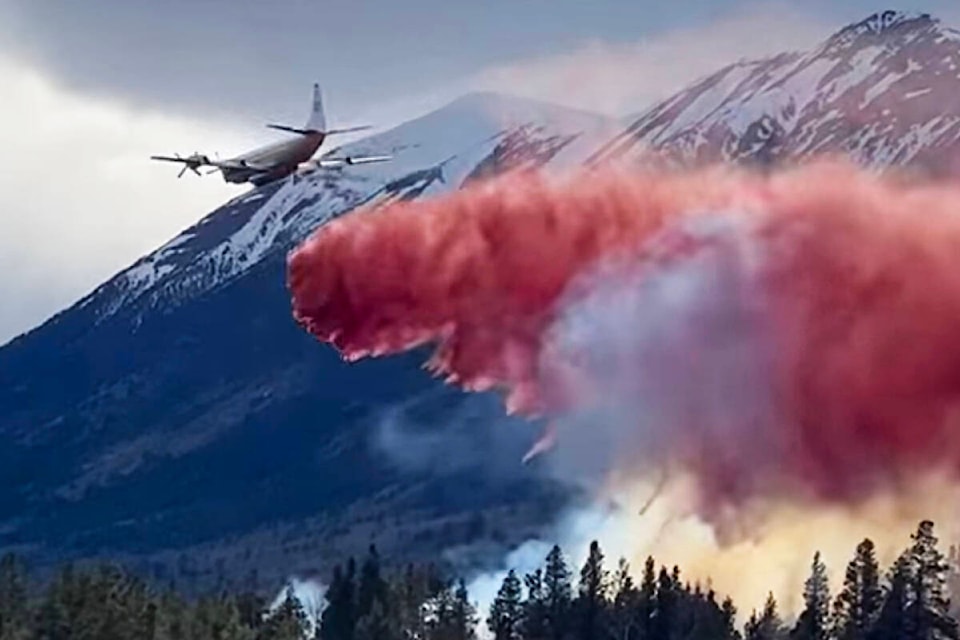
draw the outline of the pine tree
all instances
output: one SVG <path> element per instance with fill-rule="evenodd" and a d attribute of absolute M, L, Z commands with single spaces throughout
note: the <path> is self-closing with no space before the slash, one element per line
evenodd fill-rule
<path fill-rule="evenodd" d="M 745 640 L 756 640 L 759 634 L 759 619 L 756 610 L 752 610 L 750 618 L 744 623 L 744 632 L 743 636 Z"/>
<path fill-rule="evenodd" d="M 432 614 L 428 620 L 427 635 L 428 640 L 476 640 L 476 609 L 469 600 L 467 591 L 464 582 L 459 580 L 455 589 L 452 585 L 446 585 L 428 606 L 432 609 Z"/>
<path fill-rule="evenodd" d="M 354 617 L 358 619 L 370 612 L 374 602 L 379 600 L 384 607 L 387 603 L 387 584 L 381 575 L 380 557 L 375 546 L 371 544 L 368 551 L 368 556 L 362 565 L 357 590 L 357 605 Z"/>
<path fill-rule="evenodd" d="M 656 607 L 657 579 L 655 561 L 653 557 L 648 556 L 645 562 L 644 567 L 640 590 L 640 608 L 638 612 L 638 620 L 641 630 L 641 637 L 646 638 L 652 638 L 653 634 L 653 620 Z"/>
<path fill-rule="evenodd" d="M 909 637 L 906 616 L 907 608 L 909 603 L 910 571 L 908 554 L 904 553 L 897 560 L 889 573 L 887 591 L 875 623 L 868 634 L 869 640 L 902 640 Z"/>
<path fill-rule="evenodd" d="M 240 613 L 235 601 L 222 597 L 207 597 L 197 602 L 189 618 L 180 620 L 189 631 L 189 638 L 216 640 L 253 640 L 255 633 L 252 628 L 242 623 Z M 299 636 L 291 635 L 284 618 L 291 615 L 295 616 L 297 601 L 289 602 L 291 596 L 288 592 L 287 598 L 273 616 L 269 617 L 263 633 L 258 637 L 267 640 L 298 640 Z"/>
<path fill-rule="evenodd" d="M 549 630 L 548 617 L 548 607 L 542 569 L 537 569 L 531 573 L 526 575 L 524 579 L 527 595 L 523 603 L 522 633 L 524 640 L 543 640 L 547 638 Z"/>
<path fill-rule="evenodd" d="M 954 544 L 949 547 L 947 562 L 949 567 L 947 578 L 947 589 L 950 594 L 955 594 L 960 593 L 960 547 Z M 960 601 L 951 598 L 951 615 L 955 618 L 960 617 Z"/>
<path fill-rule="evenodd" d="M 397 628 L 395 621 L 391 619 L 383 603 L 380 598 L 375 598 L 370 606 L 370 610 L 357 621 L 355 636 L 356 640 L 397 640 L 403 637 Z"/>
<path fill-rule="evenodd" d="M 611 628 L 615 640 L 634 640 L 640 637 L 642 630 L 639 622 L 640 605 L 641 607 L 640 592 L 635 585 L 629 571 L 629 565 L 625 558 L 620 558 L 617 571 L 614 577 L 613 594 L 613 607 L 611 617 Z"/>
<path fill-rule="evenodd" d="M 740 634 L 736 627 L 736 618 L 737 610 L 731 598 L 728 595 L 723 602 L 721 608 L 724 629 L 723 640 L 739 640 Z"/>
<path fill-rule="evenodd" d="M 772 593 L 769 593 L 762 614 L 758 619 L 754 613 L 746 626 L 745 635 L 745 640 L 782 640 L 786 635 L 784 627 L 778 611 L 777 603 Z"/>
<path fill-rule="evenodd" d="M 825 567 L 819 551 L 814 554 L 811 570 L 811 574 L 805 583 L 804 594 L 805 608 L 801 613 L 790 637 L 796 640 L 827 640 L 828 636 L 829 610 L 830 599 L 828 579 Z"/>
<path fill-rule="evenodd" d="M 956 622 L 949 613 L 950 600 L 946 585 L 946 575 L 949 568 L 943 555 L 937 548 L 937 539 L 934 534 L 932 521 L 926 520 L 919 524 L 917 532 L 912 535 L 913 544 L 909 553 L 910 570 L 912 581 L 912 598 L 907 610 L 908 631 L 918 640 L 960 639 L 960 631 Z"/>
<path fill-rule="evenodd" d="M 486 623 L 495 640 L 517 640 L 521 639 L 523 611 L 521 582 L 512 568 L 505 578 L 491 606 L 488 618 Z"/>
<path fill-rule="evenodd" d="M 334 568 L 333 576 L 326 595 L 328 603 L 321 616 L 320 631 L 324 640 L 353 640 L 356 621 L 356 612 L 355 561 L 350 557 L 345 572 L 339 565 Z"/>
<path fill-rule="evenodd" d="M 287 587 L 284 599 L 276 609 L 270 613 L 264 623 L 260 636 L 260 640 L 300 640 L 305 636 L 307 625 L 306 615 L 299 600 L 295 596 L 292 587 Z M 229 640 L 225 636 L 222 640 Z"/>
<path fill-rule="evenodd" d="M 547 555 L 543 581 L 545 593 L 546 617 L 548 636 L 551 640 L 562 640 L 569 625 L 570 611 L 572 599 L 571 575 L 559 546 L 555 545 Z"/>
<path fill-rule="evenodd" d="M 711 588 L 705 595 L 699 583 L 694 586 L 693 593 L 686 591 L 682 611 L 684 625 L 681 629 L 681 637 L 687 640 L 728 640 L 731 636 L 731 630 L 736 638 L 732 625 L 732 615 L 729 621 L 727 615 L 717 602 L 715 593 Z"/>
<path fill-rule="evenodd" d="M 883 603 L 883 594 L 879 579 L 879 570 L 873 542 L 869 539 L 865 539 L 857 546 L 854 558 L 847 566 L 843 587 L 834 602 L 833 613 L 833 635 L 836 640 L 866 640 L 878 617 Z"/>
<path fill-rule="evenodd" d="M 654 613 L 652 617 L 651 636 L 652 640 L 670 640 L 674 633 L 674 629 L 678 619 L 679 591 L 673 578 L 667 571 L 666 567 L 661 567 L 657 582 L 657 588 Z"/>
<path fill-rule="evenodd" d="M 469 599 L 469 595 L 464 581 L 461 577 L 455 594 L 454 609 L 454 619 L 457 625 L 458 632 L 462 633 L 457 637 L 461 640 L 474 640 L 476 637 L 476 629 L 478 622 L 477 611 L 475 606 Z"/>
<path fill-rule="evenodd" d="M 436 574 L 435 568 L 431 566 L 423 567 L 416 567 L 408 565 L 402 577 L 397 580 L 391 591 L 391 596 L 393 616 L 398 632 L 407 638 L 424 638 L 426 634 L 427 622 L 424 604 L 436 596 L 443 585 Z"/>
<path fill-rule="evenodd" d="M 591 640 L 595 638 L 599 638 L 605 625 L 604 619 L 607 608 L 608 574 L 603 564 L 604 556 L 597 541 L 593 541 L 590 546 L 588 556 L 581 570 L 576 605 L 576 613 L 579 636 L 582 640 Z"/>

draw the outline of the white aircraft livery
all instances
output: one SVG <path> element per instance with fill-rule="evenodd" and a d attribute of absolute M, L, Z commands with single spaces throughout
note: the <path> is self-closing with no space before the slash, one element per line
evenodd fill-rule
<path fill-rule="evenodd" d="M 379 162 L 390 160 L 392 156 L 375 156 L 311 159 L 328 136 L 372 128 L 367 126 L 327 130 L 321 91 L 318 84 L 314 84 L 311 111 L 304 127 L 300 128 L 276 124 L 266 125 L 271 128 L 295 134 L 295 138 L 274 143 L 225 160 L 212 159 L 205 155 L 196 153 L 187 157 L 175 156 L 151 156 L 151 159 L 180 163 L 184 165 L 177 177 L 181 177 L 188 169 L 200 176 L 199 168 L 208 166 L 220 171 L 225 181 L 229 183 L 249 183 L 259 186 L 281 179 L 295 172 L 318 168 Z"/>

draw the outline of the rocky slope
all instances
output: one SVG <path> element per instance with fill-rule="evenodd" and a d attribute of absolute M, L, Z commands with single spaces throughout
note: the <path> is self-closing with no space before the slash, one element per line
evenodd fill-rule
<path fill-rule="evenodd" d="M 931 15 L 886 11 L 844 28 L 809 52 L 790 52 L 765 59 L 732 63 L 639 115 L 624 132 L 602 148 L 591 160 L 639 158 L 654 150 L 682 163 L 703 163 L 729 160 L 764 164 L 822 154 L 844 154 L 870 166 L 911 165 L 925 172 L 952 175 L 960 168 L 956 144 L 960 131 L 960 33 Z"/>

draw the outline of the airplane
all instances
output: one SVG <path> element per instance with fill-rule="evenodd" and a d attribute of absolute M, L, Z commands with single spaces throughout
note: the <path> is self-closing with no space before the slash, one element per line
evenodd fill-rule
<path fill-rule="evenodd" d="M 324 157 L 310 161 L 313 156 L 328 136 L 370 129 L 369 125 L 337 129 L 327 129 L 320 84 L 313 84 L 312 108 L 305 125 L 301 128 L 278 124 L 267 124 L 269 128 L 296 134 L 296 138 L 277 142 L 225 160 L 213 159 L 206 155 L 195 153 L 187 157 L 154 155 L 150 159 L 184 164 L 178 175 L 179 179 L 189 169 L 199 176 L 201 167 L 215 167 L 210 173 L 220 171 L 225 182 L 238 184 L 248 182 L 257 187 L 282 179 L 296 172 L 302 174 L 320 168 L 388 161 L 392 156 L 343 157 L 337 158 Z"/>

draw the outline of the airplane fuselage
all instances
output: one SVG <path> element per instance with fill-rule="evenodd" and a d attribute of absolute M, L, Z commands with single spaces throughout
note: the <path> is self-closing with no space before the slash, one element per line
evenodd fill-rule
<path fill-rule="evenodd" d="M 322 158 L 311 160 L 328 136 L 373 128 L 367 125 L 347 128 L 327 128 L 319 84 L 314 84 L 312 105 L 306 122 L 301 128 L 280 124 L 267 124 L 270 128 L 292 133 L 294 137 L 267 145 L 225 160 L 213 159 L 198 152 L 186 157 L 163 155 L 152 155 L 151 159 L 183 164 L 178 178 L 189 170 L 199 176 L 201 167 L 215 167 L 227 183 L 250 183 L 257 187 L 280 180 L 293 174 L 307 174 L 318 168 L 363 164 L 388 160 L 392 156 L 330 157 L 328 153 Z"/>
<path fill-rule="evenodd" d="M 230 159 L 231 163 L 252 165 L 248 168 L 242 167 L 228 167 L 220 169 L 224 180 L 229 183 L 242 183 L 249 182 L 258 186 L 281 179 L 295 172 L 300 164 L 310 160 L 322 144 L 325 138 L 324 132 L 312 132 L 290 139 L 270 144 Z M 265 172 L 256 165 L 269 165 L 274 168 Z"/>

